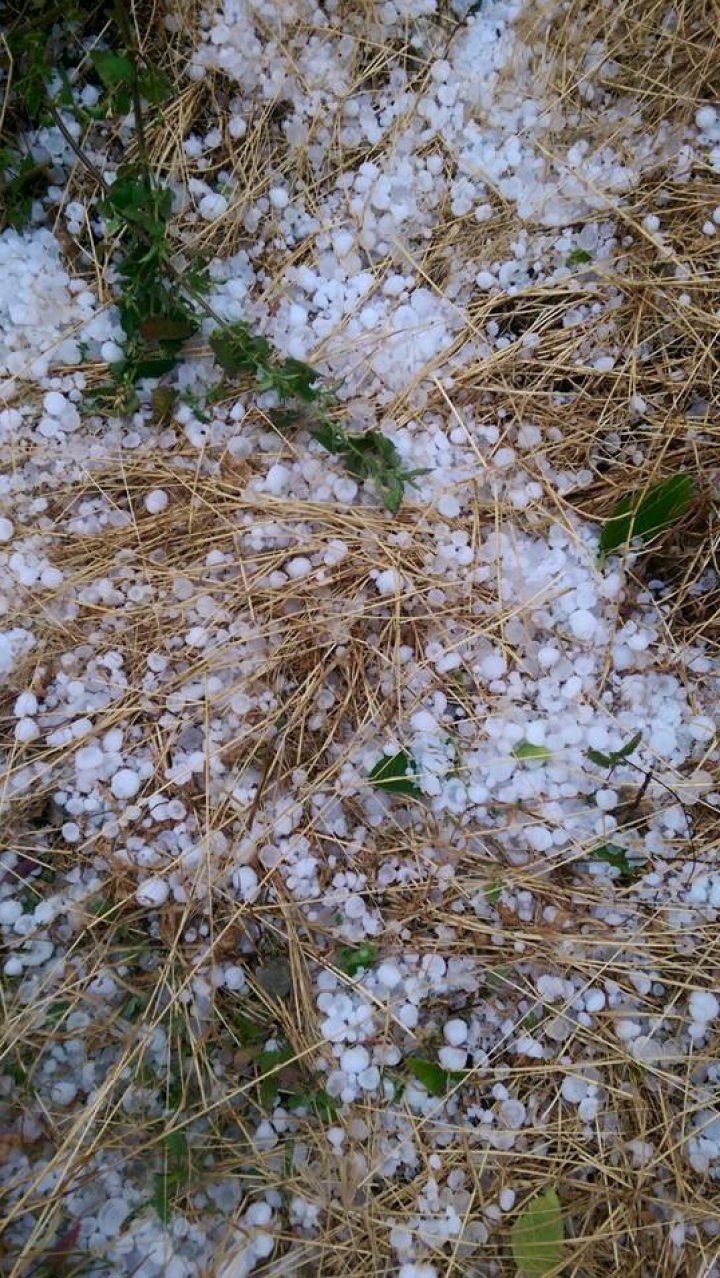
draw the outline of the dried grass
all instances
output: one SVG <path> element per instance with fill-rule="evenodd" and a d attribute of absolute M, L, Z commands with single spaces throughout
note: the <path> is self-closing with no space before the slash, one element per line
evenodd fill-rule
<path fill-rule="evenodd" d="M 275 552 L 246 563 L 234 602 L 271 641 L 263 676 L 282 698 L 284 727 L 271 712 L 225 751 L 239 775 L 255 761 L 263 767 L 262 795 L 250 811 L 209 803 L 201 777 L 193 801 L 207 840 L 219 830 L 238 840 L 299 767 L 307 774 L 298 796 L 308 814 L 303 832 L 322 850 L 313 798 L 331 793 L 350 739 L 392 723 L 396 703 L 380 698 L 374 673 L 382 666 L 402 678 L 397 646 L 408 642 L 421 659 L 425 626 L 476 627 L 469 600 L 445 618 L 428 606 L 422 550 L 431 513 L 409 498 L 398 519 L 410 540 L 393 554 L 409 588 L 388 622 L 358 594 L 372 567 L 388 565 L 384 514 L 247 495 L 252 463 L 231 462 L 212 478 L 186 468 L 180 452 L 109 460 L 81 488 L 54 496 L 58 515 L 91 491 L 128 506 L 132 522 L 95 538 L 58 533 L 53 556 L 74 585 L 109 576 L 124 552 L 153 587 L 151 606 L 140 601 L 113 637 L 125 652 L 129 686 L 95 730 L 127 720 L 156 751 L 159 790 L 173 738 L 139 684 L 146 653 L 178 623 L 159 599 L 177 575 L 188 576 L 198 594 L 208 590 L 198 550 L 237 548 L 239 516 L 307 527 L 306 553 L 342 537 L 351 554 L 328 574 L 327 596 L 298 581 L 281 595 L 262 586 Z M 600 519 L 619 497 L 683 466 L 701 477 L 719 465 L 716 252 L 712 239 L 692 232 L 718 200 L 709 173 L 679 184 L 659 170 L 625 203 L 606 211 L 635 238 L 610 270 L 596 273 L 598 298 L 619 289 L 617 365 L 607 374 L 581 363 L 582 345 L 562 320 L 578 299 L 574 289 L 536 286 L 520 296 L 480 301 L 456 347 L 493 315 L 516 327 L 518 341 L 492 358 L 461 367 L 451 393 L 430 379 L 428 407 L 461 420 L 468 405 L 560 427 L 549 457 L 557 468 L 590 467 L 596 480 L 574 500 L 547 494 L 537 508 L 562 519 L 571 508 Z M 148 1024 L 164 1024 L 176 1041 L 185 1081 L 173 1121 L 178 1128 L 204 1118 L 204 1150 L 214 1153 L 213 1179 L 243 1175 L 249 1184 L 322 1203 L 322 1230 L 315 1239 L 280 1238 L 276 1255 L 257 1274 L 377 1278 L 395 1272 L 387 1227 L 412 1217 L 429 1168 L 391 1179 L 380 1172 L 380 1111 L 368 1101 L 345 1120 L 345 1157 L 332 1160 L 321 1123 L 307 1122 L 310 1172 L 253 1148 L 254 1078 L 249 1057 L 232 1035 L 232 1010 L 219 1005 L 211 1034 L 199 1033 L 180 998 L 197 973 L 196 951 L 182 943 L 192 909 L 168 905 L 154 936 L 133 901 L 134 884 L 110 845 L 69 849 L 58 841 L 52 778 L 55 753 L 37 747 L 48 773 L 30 802 L 6 806 L 4 843 L 21 854 L 20 870 L 103 856 L 114 869 L 103 886 L 103 914 L 86 914 L 64 968 L 28 1007 L 14 1003 L 10 986 L 2 986 L 4 1055 L 31 1079 L 48 1043 L 47 1010 L 62 1003 L 93 1013 L 92 978 L 136 948 L 147 960 L 126 966 L 127 994 L 144 999 Z M 566 1278 L 697 1278 L 711 1271 L 717 1247 L 703 1232 L 677 1252 L 658 1213 L 672 1204 L 687 1222 L 720 1221 L 715 1187 L 690 1171 L 682 1149 L 699 1102 L 693 1076 L 718 1046 L 640 1067 L 617 1040 L 609 1011 L 566 1043 L 568 1063 L 507 1062 L 500 1039 L 495 1057 L 535 1116 L 539 1153 L 531 1131 L 507 1154 L 481 1148 L 471 1127 L 443 1116 L 407 1119 L 426 1160 L 442 1138 L 444 1169 L 462 1168 L 473 1186 L 469 1220 L 511 1183 L 521 1197 L 554 1182 L 572 1224 Z M 529 924 L 508 911 L 502 946 L 488 923 L 452 912 L 452 897 L 429 894 L 426 880 L 384 894 L 387 926 L 425 953 L 472 954 L 502 976 L 476 994 L 508 1017 L 536 993 L 516 971 L 519 960 L 591 983 L 602 973 L 627 990 L 639 956 L 660 974 L 666 994 L 646 998 L 649 1013 L 678 1002 L 697 980 L 718 971 L 716 925 L 689 927 L 682 950 L 664 908 L 626 893 L 629 921 L 616 930 L 594 915 L 602 887 L 579 889 L 569 866 L 546 880 L 541 865 L 520 869 L 499 863 L 491 832 L 479 840 L 459 830 L 439 850 L 455 864 L 454 892 L 459 900 L 496 881 L 533 892 L 539 910 Z M 687 120 L 698 102 L 717 93 L 719 6 L 709 0 L 680 2 L 671 27 L 664 4 L 643 0 L 607 5 L 574 1 L 530 8 L 540 67 L 551 73 L 558 93 L 580 114 L 579 133 L 604 127 L 577 91 L 598 60 L 615 59 L 612 91 L 640 100 L 646 122 Z M 96 1152 L 128 1157 L 137 1169 L 163 1142 L 163 1124 L 143 1128 L 122 1107 L 123 1092 L 141 1077 L 147 1044 L 128 1017 L 91 1025 L 98 1042 L 117 1046 L 119 1060 L 84 1112 L 46 1112 L 40 1141 L 59 1177 L 51 1192 L 33 1171 L 4 1226 L 32 1212 L 32 1237 L 17 1255 L 10 1242 L 1 1270 L 10 1278 L 39 1272 L 67 1184 L 92 1176 Z M 292 998 L 277 998 L 254 976 L 253 1004 L 290 1042 L 299 1063 L 323 1049 L 308 965 L 329 962 L 322 927 L 314 928 L 274 875 L 276 899 L 239 907 L 220 886 L 210 898 L 210 951 L 221 958 L 251 934 L 263 953 L 284 955 L 292 968 Z M 694 595 L 694 585 L 716 560 L 717 526 L 708 500 L 681 537 L 671 538 L 638 569 L 672 581 L 671 643 L 717 642 L 716 597 Z M 230 90 L 221 77 L 183 89 L 151 138 L 152 158 L 167 173 L 189 175 L 180 141 L 187 132 L 222 113 Z M 41 638 L 32 666 L 18 675 L 17 687 L 45 679 L 64 651 L 85 641 L 104 609 L 88 606 L 61 627 L 33 594 L 25 618 Z M 589 1140 L 558 1098 L 563 1075 L 590 1063 L 600 1070 L 617 1116 L 617 1135 Z M 215 160 L 238 175 L 248 202 L 265 190 L 269 155 L 278 163 L 281 136 L 269 110 L 259 105 L 245 138 Z M 512 211 L 499 205 L 495 219 L 478 230 L 449 218 L 441 222 L 419 268 L 441 296 L 449 255 L 472 250 L 472 233 L 503 245 L 513 233 Z M 437 1259 L 442 1278 L 513 1274 L 508 1232 L 500 1230 L 478 1254 L 458 1249 Z M 440 836 L 429 817 L 406 828 L 386 827 L 364 853 L 369 865 L 401 846 L 423 865 Z M 247 238 L 233 206 L 218 227 L 199 230 L 185 251 L 233 252 Z M 308 727 L 314 696 L 332 670 L 342 677 L 343 690 L 322 733 Z M 404 53 L 369 40 L 352 90 L 358 92 Z M 661 257 L 641 218 L 656 208 L 660 191 L 671 256 Z M 714 863 L 719 832 L 710 816 L 700 821 L 693 856 Z M 179 5 L 180 32 L 166 56 L 195 37 L 198 7 Z M 517 512 L 475 504 L 475 528 L 519 520 Z M 157 485 L 171 493 L 170 507 L 159 517 L 144 513 L 141 495 Z M 83 1258 L 63 1257 L 52 1271 L 66 1276 L 94 1271 Z M 325 183 L 359 158 L 337 149 L 329 157 Z M 650 1161 L 635 1168 L 626 1143 L 638 1139 L 653 1143 Z M 209 1054 L 222 1044 L 231 1059 L 222 1081 L 214 1077 Z M 218 648 L 186 672 L 200 677 L 226 660 Z M 519 358 L 521 332 L 541 334 L 532 361 Z M 629 417 L 632 396 L 642 396 L 652 410 L 638 422 Z M 400 423 L 412 414 L 403 396 L 384 411 Z M 267 296 L 278 294 L 284 261 L 276 261 Z M 557 925 L 543 924 L 540 905 L 558 906 Z M 667 261 L 685 263 L 682 285 L 666 271 Z M 140 37 L 158 40 L 158 25 L 137 23 Z M 11 1149 L 24 1140 L 15 1124 L 4 1139 Z M 366 1140 L 352 1134 L 358 1116 L 368 1125 Z M 197 705 L 199 719 L 209 712 L 208 696 Z M 370 31 L 375 6 L 364 0 Z M 559 404 L 557 390 L 577 392 Z M 17 689 L 5 690 L 6 712 Z"/>

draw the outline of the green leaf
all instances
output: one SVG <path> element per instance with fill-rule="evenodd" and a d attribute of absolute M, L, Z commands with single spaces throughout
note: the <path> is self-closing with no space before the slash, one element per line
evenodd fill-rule
<path fill-rule="evenodd" d="M 159 105 L 168 100 L 172 93 L 172 83 L 166 74 L 159 67 L 149 66 L 140 72 L 138 79 L 138 83 L 142 96 L 153 105 Z"/>
<path fill-rule="evenodd" d="M 623 498 L 617 505 L 613 514 L 602 528 L 599 541 L 600 550 L 604 554 L 609 554 L 629 544 L 637 536 L 646 541 L 678 522 L 686 512 L 692 501 L 695 492 L 692 480 L 687 474 L 679 473 L 654 485 L 640 493 Z"/>
<path fill-rule="evenodd" d="M 308 403 L 317 400 L 323 392 L 317 385 L 320 375 L 309 365 L 296 359 L 288 358 L 278 365 L 272 365 L 266 369 L 261 389 L 274 389 L 281 400 L 296 398 Z"/>
<path fill-rule="evenodd" d="M 566 262 L 568 266 L 574 266 L 584 264 L 592 261 L 592 256 L 588 251 L 581 248 L 575 248 L 568 255 Z"/>
<path fill-rule="evenodd" d="M 163 1225 L 168 1226 L 171 1216 L 170 1192 L 172 1183 L 171 1179 L 163 1172 L 156 1174 L 153 1178 L 154 1186 L 151 1203 Z"/>
<path fill-rule="evenodd" d="M 292 1111 L 301 1108 L 306 1108 L 312 1111 L 323 1121 L 332 1121 L 338 1112 L 339 1106 L 337 1100 L 329 1095 L 322 1087 L 317 1090 L 309 1090 L 298 1094 L 294 1094 L 283 1102 L 286 1108 Z"/>
<path fill-rule="evenodd" d="M 278 956 L 269 959 L 254 970 L 255 979 L 261 987 L 278 998 L 285 998 L 290 992 L 292 988 L 292 974 L 290 964 L 286 958 Z"/>
<path fill-rule="evenodd" d="M 520 1213 L 512 1226 L 511 1241 L 514 1261 L 524 1278 L 543 1278 L 562 1265 L 564 1257 L 564 1227 L 560 1202 L 556 1190 L 552 1187 L 548 1187 L 529 1202 Z"/>
<path fill-rule="evenodd" d="M 267 1050 L 259 1054 L 256 1060 L 256 1064 L 260 1075 L 267 1075 L 259 1079 L 258 1090 L 260 1102 L 263 1108 L 270 1110 L 275 1106 L 281 1085 L 280 1075 L 283 1066 L 295 1059 L 295 1054 L 290 1046 L 285 1046 L 274 1050 Z"/>
<path fill-rule="evenodd" d="M 421 791 L 414 778 L 416 774 L 412 758 L 405 750 L 401 750 L 392 756 L 383 755 L 374 766 L 369 775 L 370 782 L 377 788 L 389 793 L 413 796 L 417 797 L 421 795 Z"/>
<path fill-rule="evenodd" d="M 339 952 L 336 959 L 336 965 L 350 977 L 354 977 L 361 970 L 369 968 L 375 961 L 378 955 L 378 948 L 370 944 L 364 943 L 356 947 L 343 947 Z"/>
<path fill-rule="evenodd" d="M 122 83 L 132 83 L 136 77 L 132 62 L 126 57 L 109 51 L 93 50 L 90 56 L 96 72 L 102 82 L 107 88 L 111 88 Z"/>
<path fill-rule="evenodd" d="M 209 340 L 210 346 L 219 364 L 230 377 L 248 371 L 263 371 L 270 365 L 272 358 L 272 347 L 266 339 L 252 334 L 248 326 L 242 320 L 212 334 Z"/>
<path fill-rule="evenodd" d="M 146 340 L 159 342 L 164 341 L 178 342 L 182 343 L 191 337 L 197 331 L 198 325 L 192 318 L 184 316 L 165 316 L 161 315 L 151 317 L 141 322 L 139 329 L 141 336 Z"/>
<path fill-rule="evenodd" d="M 610 843 L 599 845 L 590 853 L 590 857 L 595 860 L 604 862 L 619 871 L 619 879 L 623 881 L 632 879 L 638 871 L 638 867 L 633 865 L 628 859 L 627 852 L 623 847 Z"/>
<path fill-rule="evenodd" d="M 490 905 L 494 907 L 499 901 L 503 890 L 501 884 L 492 884 L 484 890 L 485 898 Z"/>
<path fill-rule="evenodd" d="M 406 1060 L 406 1066 L 414 1076 L 425 1088 L 428 1094 L 435 1096 L 444 1095 L 448 1091 L 449 1075 L 447 1070 L 432 1062 L 422 1058 L 412 1057 Z"/>
<path fill-rule="evenodd" d="M 188 1149 L 187 1139 L 183 1130 L 173 1130 L 166 1133 L 164 1137 L 164 1144 L 168 1160 L 177 1163 L 186 1161 Z"/>
<path fill-rule="evenodd" d="M 524 740 L 514 748 L 512 752 L 515 757 L 522 760 L 526 759 L 543 760 L 548 759 L 551 755 L 549 748 L 543 745 L 536 745 Z"/>
<path fill-rule="evenodd" d="M 62 1025 L 72 1007 L 68 1000 L 60 1000 L 51 1004 L 47 1009 L 45 1015 L 45 1021 L 57 1028 Z"/>
<path fill-rule="evenodd" d="M 606 753 L 590 748 L 586 752 L 586 757 L 598 766 L 609 769 L 613 768 L 626 759 L 636 750 L 642 739 L 642 732 L 637 732 L 626 745 L 614 752 Z"/>

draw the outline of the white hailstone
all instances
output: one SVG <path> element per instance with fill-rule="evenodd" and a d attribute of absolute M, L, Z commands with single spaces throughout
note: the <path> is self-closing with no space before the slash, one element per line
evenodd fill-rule
<path fill-rule="evenodd" d="M 61 1106 L 66 1106 L 72 1103 L 75 1099 L 77 1095 L 77 1088 L 75 1084 L 69 1081 L 60 1081 L 53 1086 L 50 1093 L 52 1102 Z"/>
<path fill-rule="evenodd" d="M 14 530 L 14 526 L 11 520 L 4 517 L 0 517 L 0 542 L 7 542 L 12 538 Z"/>
<path fill-rule="evenodd" d="M 570 627 L 575 637 L 581 640 L 588 640 L 592 638 L 596 631 L 597 627 L 597 618 L 588 609 L 578 609 L 570 616 Z"/>
<path fill-rule="evenodd" d="M 146 496 L 144 502 L 146 510 L 153 515 L 161 512 L 166 509 L 169 500 L 166 492 L 161 489 L 152 489 Z"/>
<path fill-rule="evenodd" d="M 51 391 L 46 394 L 43 399 L 43 403 L 45 410 L 50 416 L 57 417 L 61 417 L 67 407 L 67 401 L 64 395 L 56 391 Z"/>
<path fill-rule="evenodd" d="M 237 870 L 233 876 L 233 880 L 243 900 L 252 901 L 258 893 L 258 878 L 254 869 L 250 866 L 242 866 Z"/>
<path fill-rule="evenodd" d="M 618 800 L 618 794 L 615 790 L 608 788 L 603 788 L 598 791 L 595 797 L 595 801 L 598 808 L 602 811 L 611 811 L 617 806 Z"/>
<path fill-rule="evenodd" d="M 402 585 L 402 580 L 399 573 L 394 569 L 388 569 L 378 573 L 375 579 L 376 588 L 380 594 L 385 595 L 397 594 L 400 590 Z"/>
<path fill-rule="evenodd" d="M 467 1060 L 467 1054 L 466 1049 L 452 1046 L 443 1046 L 438 1053 L 438 1059 L 442 1067 L 450 1072 L 461 1070 L 465 1067 Z"/>
<path fill-rule="evenodd" d="M 207 221 L 213 221 L 223 216 L 227 210 L 228 206 L 228 201 L 222 194 L 216 193 L 209 193 L 203 196 L 198 205 L 198 211 L 203 219 Z"/>
<path fill-rule="evenodd" d="M 466 1022 L 459 1018 L 454 1018 L 446 1023 L 443 1030 L 443 1034 L 446 1041 L 451 1047 L 458 1047 L 466 1042 L 468 1034 L 468 1027 Z"/>
<path fill-rule="evenodd" d="M 139 775 L 135 770 L 128 768 L 121 768 L 114 775 L 111 782 L 111 789 L 114 796 L 119 799 L 126 799 L 131 798 L 136 795 L 140 787 L 141 781 Z"/>
<path fill-rule="evenodd" d="M 588 1084 L 584 1079 L 574 1076 L 568 1076 L 563 1081 L 561 1087 L 561 1093 L 564 1099 L 573 1104 L 578 1104 L 586 1097 L 588 1090 Z"/>
<path fill-rule="evenodd" d="M 516 1199 L 516 1195 L 515 1191 L 509 1188 L 504 1188 L 499 1195 L 499 1203 L 500 1207 L 503 1212 L 508 1212 L 513 1209 Z"/>
<path fill-rule="evenodd" d="M 14 713 L 17 718 L 36 715 L 38 708 L 38 702 L 36 696 L 31 692 L 22 692 L 16 699 L 14 705 Z"/>
<path fill-rule="evenodd" d="M 91 771 L 100 768 L 103 764 L 105 756 L 102 750 L 96 745 L 89 744 L 80 748 L 75 755 L 75 763 L 78 771 Z"/>
<path fill-rule="evenodd" d="M 283 493 L 287 487 L 291 476 L 289 468 L 279 463 L 275 463 L 269 470 L 265 479 L 265 489 L 274 495 L 279 495 Z"/>
<path fill-rule="evenodd" d="M 23 908 L 20 902 L 11 899 L 0 902 L 0 925 L 13 925 L 23 914 Z"/>
<path fill-rule="evenodd" d="M 292 559 L 286 565 L 285 570 L 292 579 L 299 579 L 308 575 L 312 570 L 313 565 L 310 559 L 301 556 Z"/>
<path fill-rule="evenodd" d="M 277 209 L 285 209 L 289 203 L 289 196 L 284 188 L 276 187 L 270 190 L 269 195 L 270 201 L 273 207 Z"/>
<path fill-rule="evenodd" d="M 697 1024 L 706 1024 L 717 1018 L 720 1007 L 717 996 L 707 991 L 695 991 L 690 995 L 689 1004 L 689 1011 L 693 1022 Z"/>
<path fill-rule="evenodd" d="M 711 105 L 704 105 L 696 111 L 695 120 L 698 129 L 703 130 L 708 130 L 713 128 L 716 122 L 717 116 L 716 108 Z"/>
<path fill-rule="evenodd" d="M 605 992 L 598 990 L 590 990 L 585 993 L 584 1000 L 585 1008 L 587 1012 L 593 1013 L 601 1011 L 605 1007 L 606 999 Z"/>
<path fill-rule="evenodd" d="M 379 966 L 376 973 L 378 981 L 387 989 L 392 989 L 396 987 L 402 979 L 401 973 L 398 967 L 392 961 L 384 961 Z"/>
<path fill-rule="evenodd" d="M 153 877 L 140 884 L 136 891 L 135 896 L 139 904 L 150 907 L 159 907 L 167 900 L 169 893 L 168 885 L 164 880 L 158 877 Z"/>
<path fill-rule="evenodd" d="M 17 721 L 14 732 L 15 739 L 20 743 L 27 743 L 37 738 L 39 734 L 39 729 L 35 720 L 30 717 L 23 717 Z"/>
<path fill-rule="evenodd" d="M 361 1044 L 347 1049 L 341 1054 L 340 1064 L 343 1071 L 347 1074 L 358 1074 L 367 1069 L 370 1063 L 370 1057 L 368 1051 Z"/>
<path fill-rule="evenodd" d="M 118 363 L 125 359 L 125 352 L 121 346 L 115 341 L 109 340 L 102 343 L 100 352 L 103 360 L 107 363 Z"/>
<path fill-rule="evenodd" d="M 363 1090 L 370 1091 L 376 1090 L 380 1083 L 381 1077 L 379 1068 L 373 1065 L 361 1071 L 358 1076 L 358 1083 Z"/>

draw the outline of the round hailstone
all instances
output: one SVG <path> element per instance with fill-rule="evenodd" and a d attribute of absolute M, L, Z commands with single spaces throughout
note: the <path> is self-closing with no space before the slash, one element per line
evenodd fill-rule
<path fill-rule="evenodd" d="M 690 995 L 689 1004 L 689 1011 L 693 1022 L 697 1024 L 706 1024 L 717 1018 L 720 1007 L 718 999 L 713 993 L 706 991 L 695 991 Z"/>
<path fill-rule="evenodd" d="M 140 884 L 135 895 L 139 904 L 150 907 L 159 907 L 167 900 L 169 893 L 169 888 L 166 882 L 158 877 L 153 877 Z"/>
<path fill-rule="evenodd" d="M 468 1034 L 468 1028 L 466 1022 L 458 1018 L 449 1020 L 444 1027 L 443 1033 L 446 1041 L 451 1047 L 459 1047 L 466 1041 Z"/>
<path fill-rule="evenodd" d="M 574 636 L 578 639 L 587 641 L 591 639 L 595 633 L 597 626 L 597 619 L 593 613 L 586 609 L 579 609 L 570 616 L 570 626 Z"/>
<path fill-rule="evenodd" d="M 166 509 L 169 501 L 167 493 L 161 489 L 154 489 L 147 494 L 144 502 L 146 510 L 152 514 L 160 513 Z"/>
<path fill-rule="evenodd" d="M 135 770 L 128 768 L 121 768 L 113 777 L 111 783 L 111 789 L 114 796 L 119 799 L 128 799 L 136 795 L 140 787 L 141 782 L 138 774 Z"/>
<path fill-rule="evenodd" d="M 7 542 L 12 538 L 14 530 L 14 526 L 11 520 L 1 516 L 0 521 L 0 542 Z"/>

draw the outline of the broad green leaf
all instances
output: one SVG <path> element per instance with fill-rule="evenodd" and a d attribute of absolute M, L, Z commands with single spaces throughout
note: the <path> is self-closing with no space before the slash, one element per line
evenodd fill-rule
<path fill-rule="evenodd" d="M 260 986 L 270 993 L 279 998 L 285 998 L 290 992 L 292 988 L 292 977 L 290 964 L 286 958 L 280 956 L 271 958 L 255 969 L 255 978 Z"/>
<path fill-rule="evenodd" d="M 440 1066 L 430 1061 L 421 1058 L 411 1057 L 406 1060 L 407 1067 L 414 1076 L 425 1088 L 429 1094 L 435 1096 L 443 1095 L 448 1091 L 449 1073 Z"/>
<path fill-rule="evenodd" d="M 91 60 L 99 78 L 108 89 L 122 83 L 133 83 L 135 76 L 135 72 L 132 62 L 126 57 L 109 51 L 93 50 L 91 54 Z"/>
<path fill-rule="evenodd" d="M 640 493 L 623 498 L 601 530 L 599 544 L 602 554 L 608 554 L 625 546 L 636 537 L 648 540 L 679 521 L 686 512 L 694 496 L 694 485 L 689 475 L 678 473 L 654 485 Z"/>
<path fill-rule="evenodd" d="M 502 894 L 502 885 L 498 883 L 487 886 L 484 892 L 485 898 L 490 905 L 494 907 L 499 901 Z"/>
<path fill-rule="evenodd" d="M 375 787 L 388 793 L 415 796 L 420 796 L 421 792 L 415 779 L 414 763 L 410 755 L 402 749 L 392 756 L 383 755 L 374 766 L 369 775 L 369 779 Z"/>
<path fill-rule="evenodd" d="M 597 766 L 607 768 L 613 768 L 626 759 L 636 750 L 642 739 L 642 732 L 637 732 L 628 743 L 617 751 L 606 753 L 590 748 L 586 752 L 586 757 Z"/>
<path fill-rule="evenodd" d="M 526 759 L 543 760 L 547 759 L 552 756 L 549 748 L 543 745 L 535 745 L 527 741 L 521 741 L 512 751 L 514 757 L 522 760 Z"/>
<path fill-rule="evenodd" d="M 523 1278 L 544 1278 L 562 1265 L 564 1257 L 564 1227 L 560 1202 L 556 1190 L 552 1187 L 548 1187 L 529 1202 L 522 1210 L 512 1226 L 511 1239 L 513 1258 Z"/>
<path fill-rule="evenodd" d="M 356 947 L 344 947 L 339 951 L 336 961 L 336 965 L 349 976 L 353 977 L 361 970 L 369 968 L 376 960 L 378 953 L 377 947 L 364 943 Z"/>
<path fill-rule="evenodd" d="M 182 342 L 190 338 L 197 331 L 198 325 L 193 319 L 183 316 L 174 317 L 161 315 L 151 317 L 141 322 L 139 331 L 142 337 L 149 341 L 161 341 Z"/>

